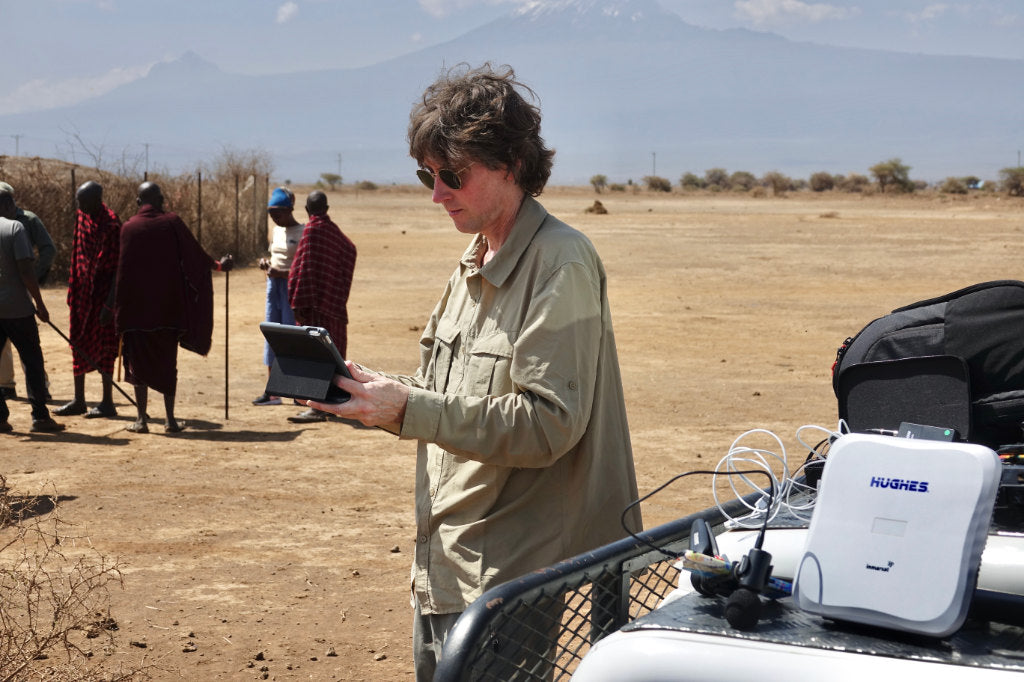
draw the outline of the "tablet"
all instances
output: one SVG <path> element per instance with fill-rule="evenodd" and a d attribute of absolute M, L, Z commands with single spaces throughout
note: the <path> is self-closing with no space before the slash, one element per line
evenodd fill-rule
<path fill-rule="evenodd" d="M 326 329 L 313 326 L 300 326 L 263 322 L 260 329 L 275 355 L 265 390 L 268 395 L 332 403 L 343 403 L 350 399 L 350 394 L 337 387 L 332 381 L 335 374 L 351 378 L 345 362 Z"/>

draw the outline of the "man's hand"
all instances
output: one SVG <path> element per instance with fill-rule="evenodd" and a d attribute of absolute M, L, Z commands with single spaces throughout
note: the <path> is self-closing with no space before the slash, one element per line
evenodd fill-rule
<path fill-rule="evenodd" d="M 232 255 L 229 254 L 224 256 L 218 261 L 219 265 L 219 270 L 224 272 L 228 272 L 232 270 L 234 265 L 234 260 Z"/>
<path fill-rule="evenodd" d="M 316 401 L 307 401 L 307 405 L 318 410 L 328 412 L 344 418 L 355 419 L 368 426 L 379 426 L 393 424 L 401 424 L 404 418 L 410 387 L 381 375 L 364 371 L 350 362 L 345 361 L 353 380 L 335 374 L 334 381 L 335 385 L 346 391 L 353 397 L 345 403 L 323 403 Z"/>
<path fill-rule="evenodd" d="M 50 317 L 47 309 L 44 304 L 40 301 L 37 306 L 35 314 L 41 321 L 45 323 L 49 323 Z"/>

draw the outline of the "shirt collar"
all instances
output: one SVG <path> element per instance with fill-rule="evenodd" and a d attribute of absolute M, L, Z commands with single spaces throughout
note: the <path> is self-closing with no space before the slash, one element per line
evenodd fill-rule
<path fill-rule="evenodd" d="M 462 266 L 477 271 L 491 284 L 496 287 L 501 287 L 515 268 L 548 214 L 545 208 L 532 196 L 526 195 L 521 205 L 512 229 L 505 241 L 491 260 L 480 268 L 477 264 L 481 261 L 478 255 L 486 249 L 486 241 L 482 235 L 477 234 L 461 258 Z"/>

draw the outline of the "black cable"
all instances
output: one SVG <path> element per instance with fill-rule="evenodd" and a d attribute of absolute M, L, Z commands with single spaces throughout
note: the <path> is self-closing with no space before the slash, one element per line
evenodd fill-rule
<path fill-rule="evenodd" d="M 620 516 L 620 522 L 623 528 L 633 539 L 672 560 L 678 559 L 678 555 L 672 554 L 644 539 L 629 529 L 626 522 L 626 515 L 631 509 L 660 492 L 679 479 L 692 475 L 739 475 L 758 474 L 767 476 L 769 480 L 769 494 L 768 503 L 761 529 L 755 542 L 755 548 L 760 549 L 766 532 L 772 506 L 775 498 L 774 477 L 770 471 L 759 469 L 757 470 L 733 471 L 693 470 L 676 475 L 650 492 L 627 505 Z"/>

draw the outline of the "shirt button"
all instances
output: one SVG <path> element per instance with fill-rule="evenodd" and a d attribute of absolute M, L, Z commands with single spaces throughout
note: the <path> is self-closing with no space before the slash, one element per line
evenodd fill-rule
<path fill-rule="evenodd" d="M 426 543 L 427 541 L 427 536 L 425 535 L 420 535 L 418 539 L 419 543 Z"/>
<path fill-rule="evenodd" d="M 569 390 L 577 390 L 577 382 L 573 381 L 569 381 L 568 386 Z"/>

